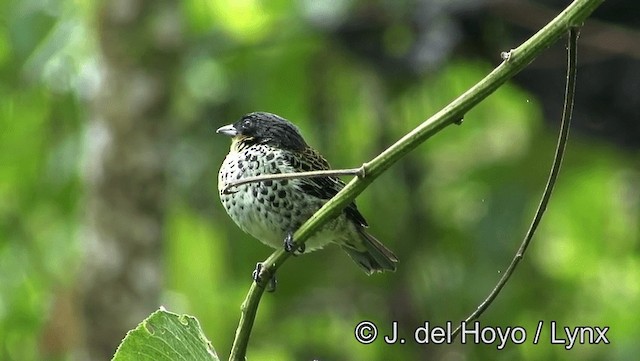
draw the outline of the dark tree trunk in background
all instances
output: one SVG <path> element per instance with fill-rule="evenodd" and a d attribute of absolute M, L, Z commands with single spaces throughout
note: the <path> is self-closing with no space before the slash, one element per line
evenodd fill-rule
<path fill-rule="evenodd" d="M 87 129 L 87 160 L 86 169 L 87 191 L 87 231 L 83 238 L 86 253 L 82 276 L 82 286 L 85 344 L 79 358 L 90 360 L 109 360 L 119 343 L 128 331 L 159 306 L 159 298 L 163 283 L 162 258 L 163 220 L 164 216 L 166 149 L 170 126 L 170 97 L 178 58 L 182 44 L 181 21 L 178 3 L 174 1 L 140 0 L 102 1 L 97 17 L 101 80 L 92 107 L 91 120 Z"/>

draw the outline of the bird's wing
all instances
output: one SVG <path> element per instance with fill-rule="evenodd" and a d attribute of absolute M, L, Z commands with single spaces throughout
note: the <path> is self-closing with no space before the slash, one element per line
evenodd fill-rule
<path fill-rule="evenodd" d="M 318 198 L 327 200 L 335 196 L 346 184 L 340 179 L 332 176 L 328 177 L 324 177 L 302 178 L 298 180 L 299 187 L 304 193 Z M 303 172 L 330 169 L 330 165 L 318 152 L 309 147 L 284 159 L 288 164 L 298 172 Z M 357 208 L 353 201 L 344 210 L 348 218 L 360 225 L 364 227 L 368 226 L 367 222 Z"/>

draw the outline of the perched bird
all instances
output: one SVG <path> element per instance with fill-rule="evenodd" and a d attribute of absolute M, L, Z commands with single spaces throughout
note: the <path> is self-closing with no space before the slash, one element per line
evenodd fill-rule
<path fill-rule="evenodd" d="M 268 174 L 291 173 L 330 169 L 329 164 L 321 155 L 307 144 L 296 126 L 280 116 L 263 112 L 256 112 L 245 115 L 238 122 L 218 128 L 217 133 L 232 137 L 230 150 L 219 171 L 218 185 L 221 201 L 228 214 L 242 230 L 273 248 L 285 247 L 288 251 L 296 251 L 291 238 L 293 233 L 324 204 L 341 190 L 345 185 L 339 178 L 328 176 L 282 180 L 269 180 L 239 185 L 225 191 L 230 182 L 244 178 Z M 338 217 L 329 222 L 308 239 L 301 252 L 319 249 L 331 242 L 337 244 L 368 274 L 387 270 L 395 271 L 397 259 L 393 253 L 365 230 L 367 223 L 352 201 Z"/>

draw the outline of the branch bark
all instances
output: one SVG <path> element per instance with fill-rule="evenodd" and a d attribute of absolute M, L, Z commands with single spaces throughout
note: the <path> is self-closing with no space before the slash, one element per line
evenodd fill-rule
<path fill-rule="evenodd" d="M 511 262 L 494 288 L 487 297 L 463 322 L 468 323 L 478 319 L 482 313 L 486 310 L 497 297 L 512 275 L 520 261 L 521 261 L 535 233 L 545 211 L 551 196 L 561 166 L 568 137 L 574 101 L 577 66 L 577 46 L 578 32 L 577 28 L 571 28 L 569 34 L 567 77 L 564 106 L 562 116 L 560 132 L 553 162 L 546 186 L 542 197 L 531 224 L 520 246 Z M 458 326 L 451 335 L 454 339 L 461 331 L 461 326 Z"/>
<path fill-rule="evenodd" d="M 510 50 L 502 63 L 478 83 L 399 140 L 364 166 L 366 177 L 354 179 L 346 185 L 344 189 L 328 202 L 295 232 L 294 238 L 298 244 L 305 242 L 313 233 L 333 218 L 382 173 L 392 165 L 423 142 L 449 125 L 461 123 L 465 113 L 496 90 L 505 82 L 527 66 L 539 54 L 564 35 L 569 29 L 580 26 L 587 18 L 604 0 L 576 0 L 542 29 L 517 48 Z M 242 306 L 240 319 L 229 360 L 244 361 L 249 338 L 260 300 L 264 291 L 264 284 L 253 283 Z M 268 280 L 267 275 L 272 275 L 286 260 L 290 255 L 283 250 L 277 250 L 263 262 L 264 279 Z"/>

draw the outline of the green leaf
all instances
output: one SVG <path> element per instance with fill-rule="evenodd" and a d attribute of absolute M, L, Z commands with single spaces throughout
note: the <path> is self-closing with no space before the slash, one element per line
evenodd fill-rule
<path fill-rule="evenodd" d="M 129 331 L 117 350 L 112 361 L 123 361 L 134 360 L 138 361 L 151 360 L 156 361 L 179 360 L 220 360 L 211 344 L 204 335 L 197 319 L 188 315 L 180 315 L 166 311 L 162 306 L 134 329 Z"/>

